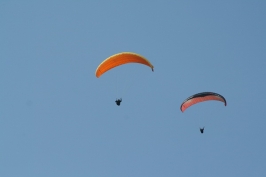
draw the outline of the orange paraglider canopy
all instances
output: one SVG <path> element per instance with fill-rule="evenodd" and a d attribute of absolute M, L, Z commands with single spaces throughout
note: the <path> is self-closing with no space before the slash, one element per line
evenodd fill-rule
<path fill-rule="evenodd" d="M 125 64 L 132 63 L 136 63 L 143 64 L 150 67 L 152 70 L 153 72 L 153 66 L 147 59 L 140 55 L 132 52 L 123 52 L 111 56 L 103 61 L 97 68 L 95 74 L 98 79 L 102 74 L 103 74 L 109 70 L 118 66 Z"/>

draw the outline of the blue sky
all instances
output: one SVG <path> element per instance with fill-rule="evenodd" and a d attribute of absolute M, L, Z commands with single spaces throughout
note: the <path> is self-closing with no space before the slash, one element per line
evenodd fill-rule
<path fill-rule="evenodd" d="M 155 1 L 73 1 L 63 0 L 49 1 L 9 1 L 1 0 L 0 5 L 0 136 L 0 176 L 7 177 L 74 177 L 131 177 L 142 176 L 159 177 L 164 176 L 209 177 L 266 176 L 265 110 L 266 40 L 266 2 L 262 0 L 244 1 Z M 144 65 L 132 64 L 117 68 L 105 74 L 99 79 L 95 77 L 95 70 L 104 59 L 114 54 L 125 51 L 135 52 L 144 56 L 154 65 L 154 72 Z M 220 102 L 210 101 L 193 106 L 183 113 L 179 109 L 181 103 L 190 95 L 206 91 L 218 92 L 225 97 L 228 103 L 226 107 Z M 120 107 L 115 105 L 115 99 L 122 97 L 123 101 Z M 198 129 L 205 125 L 205 133 L 201 134 Z"/>

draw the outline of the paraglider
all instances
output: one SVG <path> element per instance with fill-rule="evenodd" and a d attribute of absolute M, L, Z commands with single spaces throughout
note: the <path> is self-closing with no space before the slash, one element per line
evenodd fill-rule
<path fill-rule="evenodd" d="M 120 99 L 118 99 L 115 101 L 118 106 L 120 106 L 121 101 L 122 103 L 122 98 Z"/>
<path fill-rule="evenodd" d="M 125 64 L 134 63 L 141 64 L 145 65 L 149 67 L 154 71 L 154 68 L 152 64 L 147 59 L 140 55 L 132 52 L 123 52 L 111 56 L 104 60 L 97 68 L 95 74 L 97 78 L 98 78 L 106 72 L 118 66 Z"/>
<path fill-rule="evenodd" d="M 151 68 L 152 71 L 154 71 L 154 68 L 150 61 L 138 54 L 131 52 L 122 52 L 111 56 L 106 59 L 101 63 L 99 65 L 96 70 L 95 74 L 97 78 L 101 77 L 103 74 L 112 69 L 119 66 L 126 64 L 134 63 L 138 64 L 142 64 L 147 66 Z M 118 106 L 120 106 L 122 99 L 118 99 L 115 101 Z"/>
<path fill-rule="evenodd" d="M 227 105 L 226 100 L 223 96 L 217 93 L 211 92 L 200 92 L 202 93 L 195 94 L 189 97 L 181 104 L 180 108 L 183 113 L 186 109 L 195 104 L 206 101 L 214 100 L 223 102 L 225 106 Z"/>
<path fill-rule="evenodd" d="M 223 102 L 225 106 L 227 105 L 226 100 L 223 96 L 217 93 L 211 92 L 202 92 L 193 95 L 189 97 L 181 104 L 180 108 L 183 113 L 187 108 L 188 108 L 193 105 L 201 102 L 215 100 L 215 101 L 219 101 Z M 199 129 L 202 134 L 204 133 L 204 127 Z"/>
<path fill-rule="evenodd" d="M 200 131 L 203 135 L 204 131 L 204 127 L 202 128 L 200 128 Z"/>

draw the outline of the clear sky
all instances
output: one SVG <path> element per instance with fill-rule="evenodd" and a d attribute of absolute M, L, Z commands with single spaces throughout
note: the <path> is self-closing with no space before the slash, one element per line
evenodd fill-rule
<path fill-rule="evenodd" d="M 265 107 L 266 75 L 266 0 L 225 0 L 221 1 L 201 0 L 173 0 L 143 1 L 139 0 L 129 1 L 116 0 L 110 1 L 92 0 L 88 1 L 76 0 L 16 0 L 0 0 L 0 7 L 0 177 L 182 177 L 266 177 L 266 111 Z M 100 78 L 95 78 L 95 71 L 98 65 L 109 56 L 124 51 L 135 52 L 147 58 L 154 66 L 154 72 L 144 65 L 130 64 L 119 67 L 105 74 Z M 217 92 L 226 98 L 228 105 L 215 101 L 204 102 L 187 109 L 183 114 L 180 110 L 180 104 L 190 95 L 206 91 Z M 123 101 L 119 108 L 115 103 L 115 99 L 122 97 Z M 205 126 L 205 134 L 200 134 L 199 127 Z"/>

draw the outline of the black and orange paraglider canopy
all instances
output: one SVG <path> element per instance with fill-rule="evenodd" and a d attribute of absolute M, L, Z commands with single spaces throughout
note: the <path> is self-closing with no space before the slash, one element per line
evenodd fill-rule
<path fill-rule="evenodd" d="M 226 100 L 223 96 L 217 93 L 211 92 L 200 92 L 202 93 L 198 93 L 193 95 L 189 97 L 181 104 L 180 108 L 183 113 L 187 108 L 188 108 L 193 105 L 201 102 L 214 100 L 223 102 L 225 106 L 227 105 Z"/>

